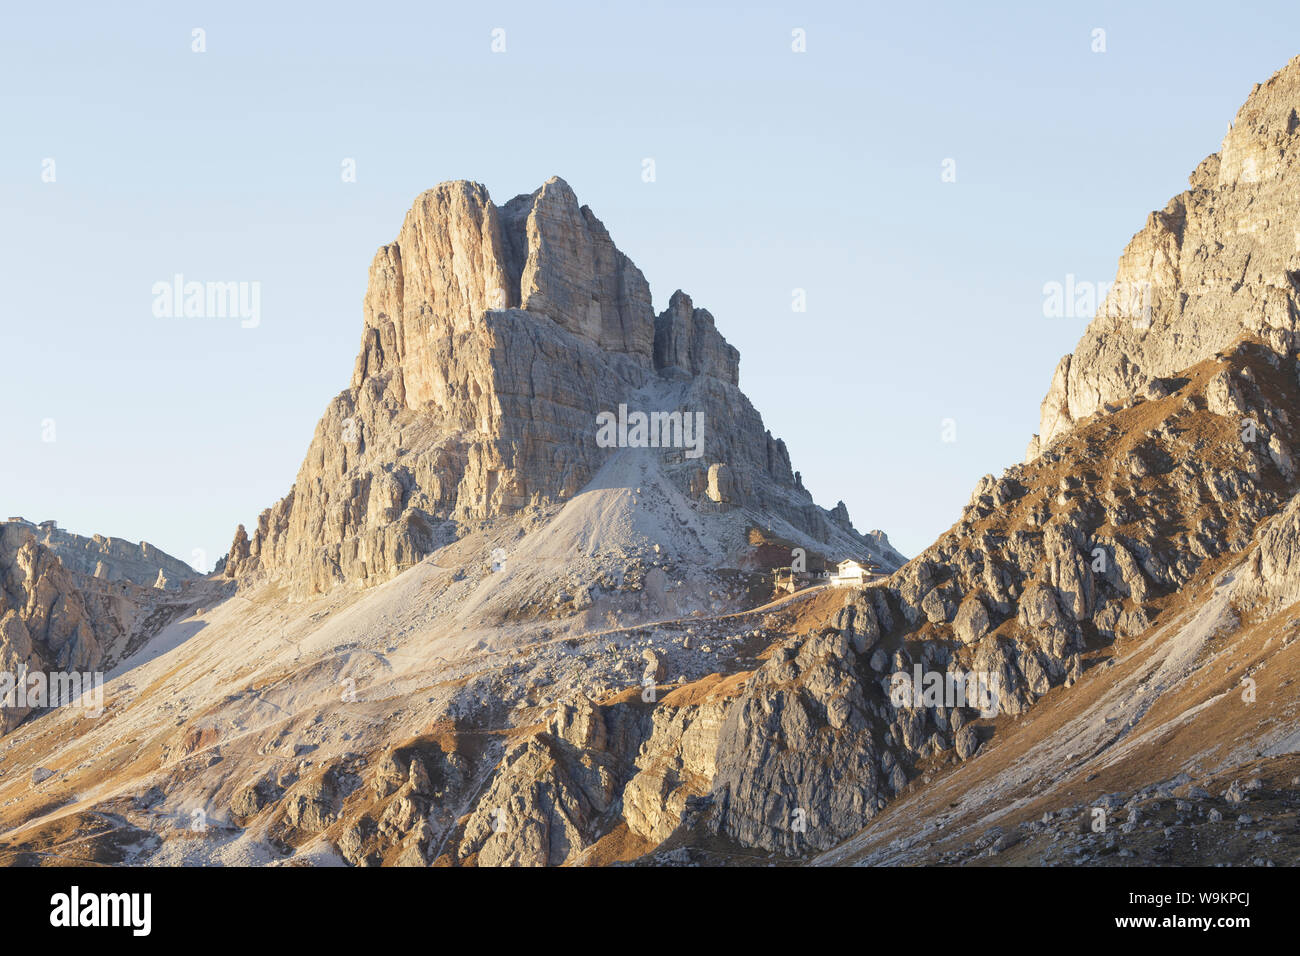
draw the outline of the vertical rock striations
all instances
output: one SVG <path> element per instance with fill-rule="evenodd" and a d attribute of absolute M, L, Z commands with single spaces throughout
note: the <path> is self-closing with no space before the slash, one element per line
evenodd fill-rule
<path fill-rule="evenodd" d="M 1189 177 L 1189 189 L 1173 198 L 1163 210 L 1152 213 L 1120 257 L 1115 282 L 1073 354 L 1060 360 L 1041 410 L 1040 432 L 1029 448 L 1030 460 L 1089 415 L 1126 406 L 1160 388 L 1159 379 L 1173 375 L 1223 349 L 1244 334 L 1256 335 L 1281 355 L 1290 357 L 1300 346 L 1300 221 L 1295 214 L 1300 197 L 1300 57 L 1295 57 L 1264 84 L 1255 86 L 1225 137 L 1220 152 L 1207 157 Z"/>
<path fill-rule="evenodd" d="M 719 334 L 710 315 L 679 290 L 656 318 L 645 278 L 563 180 L 554 177 L 536 191 L 496 207 L 482 186 L 466 182 L 443 183 L 417 197 L 395 242 L 381 248 L 372 263 L 364 305 L 364 329 L 351 383 L 325 410 L 290 494 L 260 516 L 255 530 L 238 530 L 224 572 L 235 579 L 283 579 L 297 594 L 321 591 L 343 582 L 369 584 L 387 579 L 459 535 L 461 524 L 513 513 L 534 502 L 561 501 L 579 492 L 612 451 L 597 445 L 596 416 L 624 404 L 633 410 L 703 413 L 706 426 L 702 455 L 666 448 L 663 460 L 684 492 L 704 487 L 709 466 L 724 462 L 731 476 L 731 503 L 782 518 L 821 541 L 836 529 L 891 567 L 897 557 L 874 538 L 859 538 L 843 516 L 820 510 L 795 478 L 784 443 L 772 437 L 738 386 L 738 352 Z"/>

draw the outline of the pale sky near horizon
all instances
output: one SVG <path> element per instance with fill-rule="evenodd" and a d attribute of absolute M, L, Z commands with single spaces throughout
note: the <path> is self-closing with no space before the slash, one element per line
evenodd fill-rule
<path fill-rule="evenodd" d="M 882 528 L 911 557 L 954 522 L 979 476 L 1021 460 L 1057 359 L 1075 346 L 1088 316 L 1045 317 L 1044 284 L 1110 282 L 1124 244 L 1218 145 L 1245 96 L 1300 51 L 1300 7 L 1287 3 L 1020 3 L 982 11 L 968 4 L 755 3 L 607 4 L 314 4 L 296 12 L 261 3 L 10 6 L 0 38 L 0 514 L 55 520 L 70 531 L 147 540 L 180 558 L 212 565 L 235 532 L 289 490 L 326 402 L 347 385 L 360 338 L 362 297 L 373 251 L 394 238 L 415 195 L 442 180 L 481 181 L 499 204 L 561 174 L 648 278 L 657 312 L 680 287 L 741 351 L 741 385 L 824 508 L 844 499 L 859 530 Z M 260 283 L 260 323 L 154 316 L 152 288 L 179 273 L 192 280 Z M 807 312 L 793 312 L 794 289 L 805 290 Z M 805 30 L 806 52 L 792 50 L 793 30 Z M 344 160 L 355 160 L 356 182 L 343 182 Z M 955 421 L 956 441 L 943 441 L 944 419 Z M 643 181 L 644 159 L 654 159 L 655 182 Z M 495 29 L 504 30 L 505 52 L 492 51 Z M 193 52 L 195 28 L 204 30 L 205 52 Z"/>

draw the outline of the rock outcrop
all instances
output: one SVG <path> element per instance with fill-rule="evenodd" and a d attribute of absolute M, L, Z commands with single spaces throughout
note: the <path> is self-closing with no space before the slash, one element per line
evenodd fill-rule
<path fill-rule="evenodd" d="M 721 730 L 707 826 L 741 844 L 791 854 L 828 849 L 858 832 L 912 781 L 939 763 L 971 759 L 994 731 L 993 717 L 1024 715 L 1041 697 L 1082 677 L 1084 656 L 1146 633 L 1179 595 L 1218 561 L 1247 548 L 1260 525 L 1265 527 L 1237 591 L 1245 607 L 1280 610 L 1300 598 L 1300 522 L 1289 450 L 1300 436 L 1288 410 L 1300 405 L 1300 365 L 1255 339 L 1181 371 L 1164 395 L 1080 425 L 1032 462 L 980 480 L 959 522 L 928 549 L 880 584 L 850 594 L 824 631 L 786 640 L 743 688 Z M 935 687 L 965 686 L 967 699 L 895 697 L 897 686 L 914 687 L 917 672 L 937 677 Z M 971 676 L 994 690 L 993 698 L 971 700 Z"/>
<path fill-rule="evenodd" d="M 98 534 L 87 537 L 58 528 L 54 521 L 28 522 L 21 518 L 12 518 L 4 524 L 23 527 L 45 548 L 54 554 L 69 571 L 111 582 L 124 582 L 146 587 L 154 585 L 160 573 L 173 584 L 199 578 L 200 574 L 184 562 L 143 541 L 138 543 Z"/>
<path fill-rule="evenodd" d="M 1300 348 L 1300 230 L 1295 212 L 1300 196 L 1300 56 L 1295 58 L 1262 85 L 1257 85 L 1239 111 L 1219 151 L 1202 161 L 1189 178 L 1189 189 L 1173 198 L 1163 210 L 1152 213 L 1121 256 L 1115 281 L 1073 354 L 1061 359 L 1041 408 L 1040 429 L 1027 454 L 1030 460 L 1088 416 L 1134 403 L 1163 380 L 1227 347 L 1243 335 L 1255 335 L 1283 358 Z"/>
<path fill-rule="evenodd" d="M 825 631 L 786 641 L 747 685 L 725 720 L 709 808 L 699 820 L 743 845 L 794 854 L 840 845 L 859 831 L 913 780 L 977 755 L 995 731 L 994 716 L 1022 716 L 1042 698 L 1081 679 L 1088 654 L 1094 664 L 1166 621 L 1184 621 L 1186 595 L 1235 561 L 1239 570 L 1223 575 L 1235 605 L 1258 616 L 1285 611 L 1300 598 L 1300 514 L 1292 449 L 1299 438 L 1292 412 L 1300 403 L 1300 227 L 1294 214 L 1300 188 L 1300 56 L 1252 92 L 1222 146 L 1191 177 L 1189 189 L 1152 216 L 1121 257 L 1116 282 L 1074 353 L 1060 360 L 1041 408 L 1041 424 L 1024 464 L 981 480 L 956 526 L 883 583 L 848 597 Z M 990 709 L 894 694 L 918 675 L 981 675 L 996 692 Z"/>
<path fill-rule="evenodd" d="M 223 570 L 241 582 L 279 581 L 219 606 L 179 645 L 133 667 L 129 723 L 141 746 L 112 718 L 94 727 L 59 711 L 16 733 L 35 770 L 6 794 L 0 855 L 16 861 L 64 844 L 72 823 L 109 832 L 140 862 L 176 860 L 174 816 L 209 804 L 222 836 L 184 848 L 185 859 L 418 866 L 769 863 L 781 856 L 832 863 L 1042 861 L 1218 859 L 1228 813 L 1274 801 L 1269 826 L 1292 826 L 1296 775 L 1295 649 L 1300 630 L 1300 492 L 1294 450 L 1300 439 L 1300 370 L 1287 322 L 1258 309 L 1275 268 L 1289 269 L 1268 225 L 1231 231 L 1223 210 L 1271 210 L 1288 195 L 1292 124 L 1283 100 L 1300 101 L 1296 62 L 1253 96 L 1222 152 L 1127 252 L 1120 276 L 1155 290 L 1135 317 L 1115 298 L 1055 373 L 1032 459 L 980 480 L 955 524 L 905 566 L 882 532 L 855 533 L 844 505 L 820 510 L 737 386 L 737 358 L 706 313 L 679 292 L 656 318 L 643 277 L 559 180 L 497 208 L 480 186 L 453 182 L 424 194 L 372 268 L 362 347 L 351 387 L 328 406 L 291 494 L 235 538 Z M 0 527 L 0 666 L 96 666 L 163 619 L 173 571 L 156 565 L 139 585 L 70 571 L 27 527 Z M 765 569 L 783 565 L 800 536 L 860 544 L 891 573 L 861 589 L 803 589 L 771 601 Z M 706 415 L 704 454 L 671 447 L 625 456 L 596 441 L 596 414 L 626 406 Z M 383 580 L 445 543 L 436 561 L 368 593 L 310 597 L 310 591 Z M 1279 838 L 1239 818 L 1231 861 Z M 754 565 L 704 567 L 718 542 L 744 541 Z M 1086 826 L 1092 809 L 1130 811 L 1104 835 Z M 80 808 L 52 800 L 55 793 L 91 794 Z M 1214 799 L 1192 779 L 1216 777 Z"/>
<path fill-rule="evenodd" d="M 780 646 L 749 683 L 740 699 L 729 709 L 719 735 L 717 751 L 718 771 L 711 783 L 720 831 L 742 845 L 794 853 L 826 848 L 859 829 L 877 810 L 883 786 L 891 793 L 907 784 L 905 771 L 877 741 L 882 726 L 866 694 L 872 683 L 867 663 L 854 653 L 846 635 L 829 632 Z"/>
<path fill-rule="evenodd" d="M 3 693 L 8 695 L 31 674 L 94 670 L 103 659 L 103 650 L 86 603 L 72 576 L 49 549 L 38 543 L 29 530 L 14 521 L 0 525 L 0 673 L 10 676 Z M 0 701 L 0 733 L 7 733 L 37 707 L 29 704 L 25 693 Z"/>
<path fill-rule="evenodd" d="M 66 703 L 63 676 L 102 671 L 167 623 L 180 606 L 160 606 L 152 587 L 165 568 L 187 581 L 197 576 L 187 565 L 145 544 L 136 545 L 103 536 L 87 538 L 61 531 L 51 521 L 35 525 L 20 518 L 0 523 L 0 671 L 4 685 L 0 692 L 0 734 L 7 733 L 35 710 Z"/>
<path fill-rule="evenodd" d="M 670 837 L 680 824 L 689 802 L 708 794 L 718 770 L 720 737 L 729 707 L 739 693 L 740 683 L 733 679 L 707 679 L 699 685 L 678 689 L 666 696 L 652 712 L 649 732 L 635 760 L 636 772 L 625 786 L 622 795 L 622 813 L 629 830 L 655 844 L 661 843 Z"/>
<path fill-rule="evenodd" d="M 656 318 L 645 277 L 615 245 L 601 223 L 559 178 L 498 208 L 481 185 L 447 182 L 419 196 L 396 239 L 375 255 L 364 301 L 364 332 L 350 387 L 329 403 L 290 494 L 262 514 L 251 534 L 239 528 L 223 573 L 241 580 L 282 579 L 298 594 L 321 591 L 343 582 L 367 584 L 385 580 L 460 535 L 463 524 L 518 512 L 530 504 L 563 501 L 582 489 L 613 452 L 598 441 L 597 415 L 621 410 L 697 416 L 704 430 L 689 436 L 670 422 L 652 437 L 674 481 L 688 494 L 782 519 L 819 540 L 846 530 L 856 550 L 892 568 L 898 555 L 816 506 L 793 472 L 785 444 L 772 436 L 738 386 L 738 353 L 717 331 L 712 316 L 679 290 Z"/>

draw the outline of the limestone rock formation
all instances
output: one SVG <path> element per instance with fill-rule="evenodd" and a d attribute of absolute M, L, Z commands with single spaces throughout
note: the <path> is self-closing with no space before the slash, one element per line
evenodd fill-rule
<path fill-rule="evenodd" d="M 636 774 L 627 782 L 622 794 L 622 812 L 629 830 L 657 844 L 664 841 L 677 829 L 691 799 L 707 795 L 717 770 L 719 737 L 728 707 L 738 692 L 735 682 L 719 680 L 703 687 L 678 690 L 668 695 L 652 712 L 649 733 L 636 758 Z"/>
<path fill-rule="evenodd" d="M 611 825 L 618 812 L 619 794 L 633 773 L 632 758 L 647 732 L 648 721 L 640 709 L 627 703 L 598 708 L 587 698 L 561 704 L 547 730 L 525 737 L 507 750 L 475 808 L 453 839 L 455 860 L 489 866 L 509 865 L 542 866 L 579 862 L 582 855 Z"/>
<path fill-rule="evenodd" d="M 876 812 L 882 789 L 891 793 L 907 784 L 903 769 L 877 743 L 880 727 L 866 693 L 871 683 L 845 635 L 830 632 L 780 647 L 746 686 L 743 695 L 728 711 L 718 739 L 716 773 L 712 786 L 719 830 L 741 844 L 794 853 L 827 848 L 861 828 Z"/>
<path fill-rule="evenodd" d="M 34 535 L 16 521 L 0 525 L 0 670 L 18 684 L 27 675 L 52 671 L 87 671 L 96 668 L 104 656 L 85 601 L 69 573 L 50 550 L 37 543 Z M 4 701 L 0 712 L 0 732 L 8 732 L 33 710 L 17 697 Z M 5 691 L 6 695 L 13 689 L 12 683 Z"/>
<path fill-rule="evenodd" d="M 147 542 L 134 543 L 118 538 L 97 534 L 87 537 L 69 532 L 58 527 L 55 521 L 30 522 L 20 518 L 10 518 L 6 524 L 24 527 L 44 547 L 58 557 L 61 563 L 70 571 L 112 582 L 123 581 L 142 586 L 153 586 L 160 572 L 165 572 L 164 577 L 175 584 L 198 578 L 200 574 L 184 562 L 160 550 Z"/>
<path fill-rule="evenodd" d="M 831 847 L 858 832 L 934 757 L 977 758 L 996 714 L 1021 716 L 1054 689 L 1073 685 L 1083 673 L 1082 655 L 1147 633 L 1171 600 L 1219 560 L 1246 548 L 1264 525 L 1236 593 L 1256 613 L 1285 608 L 1300 598 L 1300 538 L 1295 473 L 1285 467 L 1300 432 L 1289 411 L 1300 404 L 1300 364 L 1279 358 L 1266 342 L 1252 339 L 1180 371 L 1167 393 L 1077 426 L 1035 460 L 979 482 L 960 520 L 932 546 L 881 583 L 849 595 L 824 632 L 787 641 L 743 688 L 721 731 L 709 826 L 743 844 L 793 854 Z M 969 699 L 959 707 L 946 700 L 920 706 L 891 696 L 896 680 L 911 680 L 918 666 L 924 675 L 985 675 L 996 690 L 991 713 Z M 1239 428 L 1243 413 L 1256 425 L 1253 435 Z"/>
<path fill-rule="evenodd" d="M 679 290 L 670 297 L 668 308 L 655 319 L 654 362 L 657 369 L 668 371 L 678 370 L 686 376 L 693 377 L 707 374 L 733 385 L 739 385 L 739 352 L 725 340 L 715 326 L 713 316 L 705 310 L 695 308 L 689 296 Z"/>
<path fill-rule="evenodd" d="M 387 579 L 458 536 L 463 523 L 512 514 L 534 503 L 564 501 L 582 489 L 613 452 L 597 442 L 597 415 L 627 409 L 698 416 L 704 429 L 693 446 L 682 429 L 664 425 L 664 465 L 680 488 L 699 497 L 700 469 L 707 469 L 708 498 L 784 520 L 820 540 L 843 530 L 863 556 L 893 568 L 898 554 L 816 506 L 792 470 L 785 444 L 764 429 L 761 418 L 738 387 L 738 353 L 717 331 L 712 316 L 679 290 L 656 318 L 645 278 L 563 180 L 556 178 L 498 208 L 481 185 L 465 182 L 442 183 L 416 199 L 395 242 L 380 248 L 372 264 L 363 307 L 364 331 L 351 385 L 327 406 L 290 494 L 262 514 L 251 534 L 239 528 L 223 572 L 242 581 L 282 579 L 298 594 L 322 591 L 342 582 L 367 585 Z"/>
<path fill-rule="evenodd" d="M 37 526 L 18 517 L 0 524 L 0 674 L 9 676 L 0 701 L 0 734 L 7 733 L 40 706 L 59 704 L 51 675 L 102 671 L 170 620 L 181 605 L 162 605 L 151 593 L 155 581 L 169 572 L 188 580 L 197 577 L 190 567 L 146 544 L 137 545 L 101 536 L 86 538 L 58 530 L 52 521 Z M 34 694 L 7 696 L 14 687 L 37 678 L 45 683 L 44 700 Z"/>
<path fill-rule="evenodd" d="M 1127 253 L 1120 272 L 1156 290 L 1123 329 L 1105 313 L 1055 372 L 1032 460 L 980 479 L 955 524 L 905 566 L 882 532 L 857 535 L 844 505 L 820 510 L 737 386 L 736 354 L 683 293 L 655 318 L 645 280 L 559 180 L 497 208 L 481 187 L 455 182 L 423 194 L 372 268 L 362 347 L 351 387 L 328 406 L 291 494 L 234 538 L 224 571 L 249 586 L 177 645 L 122 675 L 143 689 L 129 706 L 131 732 L 160 746 L 137 746 L 114 719 L 86 728 L 59 711 L 16 730 L 18 751 L 51 768 L 5 799 L 0 857 L 39 852 L 79 824 L 115 827 L 141 861 L 175 860 L 174 825 L 150 842 L 128 830 L 203 803 L 229 828 L 185 858 L 377 865 L 576 865 L 617 862 L 770 862 L 782 855 L 826 863 L 982 860 L 1041 837 L 1043 860 L 1081 851 L 1213 854 L 1191 813 L 1227 832 L 1225 813 L 1256 806 L 1295 759 L 1294 680 L 1300 594 L 1300 510 L 1294 448 L 1300 440 L 1300 369 L 1285 326 L 1251 317 L 1280 253 L 1264 241 L 1274 226 L 1232 232 L 1222 212 L 1286 199 L 1292 126 L 1278 98 L 1300 99 L 1289 68 L 1253 95 L 1220 157 Z M 100 615 L 126 581 L 108 582 L 110 556 L 95 555 L 95 577 L 66 569 L 28 529 L 0 530 L 0 654 L 6 667 L 111 658 L 176 596 L 165 588 L 138 587 L 129 623 Z M 785 554 L 799 530 L 859 544 L 891 573 L 861 589 L 807 588 L 771 601 L 753 567 L 711 567 L 623 549 L 638 522 L 672 530 L 663 540 L 718 543 L 710 528 L 746 529 L 769 517 L 791 526 L 737 539 Z M 635 461 L 595 442 L 595 414 L 637 404 L 707 416 L 703 455 L 672 447 Z M 443 544 L 445 551 L 385 588 L 313 596 L 337 583 L 378 583 Z M 1087 806 L 1131 813 L 1103 836 L 1078 826 Z M 1233 828 L 1255 856 L 1274 832 Z M 52 787 L 86 795 L 80 807 L 51 802 Z M 1279 831 L 1294 824 L 1294 799 L 1271 817 Z M 1217 775 L 1212 790 L 1189 786 L 1191 773 Z M 142 583 L 174 576 L 156 565 Z"/>
<path fill-rule="evenodd" d="M 1027 453 L 1030 460 L 1087 416 L 1132 404 L 1152 385 L 1224 349 L 1244 334 L 1256 336 L 1281 356 L 1291 356 L 1300 346 L 1300 245 L 1294 211 L 1300 196 L 1300 57 L 1295 58 L 1262 85 L 1257 85 L 1239 111 L 1218 153 L 1203 160 L 1189 178 L 1189 189 L 1152 214 L 1121 256 L 1114 284 L 1074 352 L 1060 361 L 1041 409 L 1040 431 Z"/>

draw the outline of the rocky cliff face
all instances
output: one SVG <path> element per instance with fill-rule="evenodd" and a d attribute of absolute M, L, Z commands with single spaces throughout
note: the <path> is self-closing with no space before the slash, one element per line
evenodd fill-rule
<path fill-rule="evenodd" d="M 85 603 L 71 575 L 50 550 L 39 543 L 22 525 L 10 522 L 0 527 L 0 630 L 3 634 L 4 671 L 15 674 L 25 664 L 29 670 L 41 670 L 48 664 L 61 669 L 87 669 L 95 667 L 102 659 L 103 651 L 93 629 Z"/>
<path fill-rule="evenodd" d="M 105 670 L 180 612 L 182 599 L 160 593 L 159 577 L 173 581 L 170 590 L 198 577 L 187 565 L 147 544 L 135 544 L 101 536 L 87 538 L 59 530 L 50 521 L 37 526 L 20 518 L 0 523 L 0 674 L 10 675 L 15 685 L 23 683 L 23 675 L 80 674 Z M 12 701 L 0 700 L 0 734 L 8 732 L 34 710 L 16 695 Z"/>
<path fill-rule="evenodd" d="M 638 268 L 616 248 L 603 225 L 559 178 L 498 208 L 481 185 L 465 182 L 444 183 L 417 198 L 395 242 L 380 249 L 372 263 L 364 307 L 364 332 L 350 387 L 329 403 L 289 496 L 262 514 L 252 535 L 238 530 L 224 573 L 242 580 L 283 579 L 298 593 L 320 592 L 342 582 L 369 584 L 387 579 L 457 537 L 466 524 L 518 512 L 526 506 L 569 499 L 586 485 L 612 451 L 598 442 L 597 415 L 620 410 L 703 416 L 702 446 L 690 448 L 685 434 L 662 453 L 673 480 L 695 498 L 781 518 L 821 540 L 846 532 L 865 555 L 895 567 L 898 556 L 879 539 L 858 537 L 844 514 L 819 509 L 797 480 L 784 443 L 772 436 L 738 386 L 738 353 L 717 331 L 712 316 L 679 290 L 659 316 L 653 313 L 648 285 Z"/>
<path fill-rule="evenodd" d="M 145 587 L 157 585 L 161 575 L 166 587 L 176 587 L 182 582 L 196 579 L 201 576 L 186 563 L 167 554 L 147 542 L 137 543 L 98 534 L 86 537 L 60 529 L 53 521 L 36 524 L 12 518 L 10 523 L 26 527 L 41 545 L 57 556 L 65 568 L 76 573 L 109 582 L 126 582 Z"/>
<path fill-rule="evenodd" d="M 1121 256 L 1114 285 L 1072 355 L 1062 357 L 1042 405 L 1040 431 L 1028 448 L 1030 460 L 1088 416 L 1122 407 L 1161 388 L 1160 381 L 1212 355 L 1245 334 L 1256 336 L 1281 356 L 1290 357 L 1300 345 L 1300 225 L 1295 212 L 1300 195 L 1300 60 L 1297 56 L 1264 84 L 1256 86 L 1238 113 L 1219 151 L 1203 160 L 1189 178 L 1189 189 L 1172 199 L 1162 211 L 1153 212 Z"/>
<path fill-rule="evenodd" d="M 1090 422 L 1071 432 L 1033 462 L 981 480 L 960 520 L 932 546 L 880 584 L 851 594 L 822 632 L 785 640 L 746 686 L 722 729 L 707 825 L 741 844 L 789 853 L 829 849 L 858 831 L 917 778 L 968 759 L 996 734 L 1000 719 L 945 699 L 920 706 L 890 699 L 895 682 L 921 671 L 941 676 L 990 675 L 997 690 L 997 715 L 1012 718 L 1025 714 L 1052 689 L 1073 686 L 1089 666 L 1176 613 L 1179 597 L 1251 543 L 1256 527 L 1284 508 L 1297 486 L 1290 450 L 1299 436 L 1288 411 L 1300 401 L 1296 364 L 1255 340 L 1184 370 L 1165 395 Z M 1296 599 L 1293 519 L 1271 532 L 1255 571 L 1280 606 Z M 1248 415 L 1259 427 L 1243 435 L 1239 422 Z M 800 810 L 806 830 L 792 826 Z"/>
<path fill-rule="evenodd" d="M 822 633 L 786 640 L 745 688 L 719 736 L 719 770 L 696 824 L 745 844 L 793 854 L 835 847 L 861 832 L 893 801 L 923 802 L 924 784 L 987 748 L 1056 689 L 1073 688 L 1090 668 L 1108 669 L 1165 630 L 1191 648 L 1203 647 L 1206 617 L 1223 643 L 1248 643 L 1249 626 L 1274 628 L 1267 615 L 1291 616 L 1297 599 L 1295 409 L 1300 401 L 1300 224 L 1294 211 L 1300 194 L 1300 57 L 1250 95 L 1222 146 L 1191 175 L 1191 188 L 1150 218 L 1122 255 L 1115 285 L 1073 354 L 1060 360 L 1026 462 L 981 480 L 956 526 L 880 585 L 850 596 Z M 923 673 L 993 675 L 998 689 L 997 717 L 940 702 L 922 706 L 890 700 L 890 688 L 919 665 Z M 1139 727 L 1153 696 L 1113 731 L 1076 726 L 1072 733 L 1116 741 Z M 1281 659 L 1290 640 L 1267 642 L 1248 674 Z M 1169 664 L 1134 687 L 1177 686 Z M 1081 741 L 1057 763 L 1092 755 Z M 1221 698 L 1208 690 L 1195 710 Z M 1266 751 L 1237 741 L 1236 751 Z M 1232 584 L 1218 599 L 1215 582 Z M 1191 651 L 1179 666 L 1196 666 Z"/>
<path fill-rule="evenodd" d="M 1120 279 L 1153 281 L 1149 329 L 1103 313 L 1053 379 L 1057 397 L 1032 460 L 981 479 L 954 525 L 918 557 L 862 590 L 815 589 L 757 602 L 742 569 L 703 567 L 721 542 L 747 540 L 757 518 L 772 517 L 781 551 L 802 531 L 889 555 L 885 535 L 852 533 L 844 508 L 816 509 L 737 387 L 737 354 L 682 292 L 655 318 L 641 277 L 560 181 L 496 208 L 479 186 L 450 183 L 423 195 L 372 269 L 362 348 L 352 386 L 330 404 L 293 491 L 233 546 L 228 571 L 250 585 L 122 678 L 144 690 L 91 727 L 57 711 L 15 733 L 61 770 L 32 788 L 0 775 L 0 859 L 25 859 L 64 839 L 71 818 L 113 834 L 131 862 L 344 862 L 355 865 L 554 865 L 773 861 L 786 856 L 830 862 L 1066 862 L 1262 860 L 1294 820 L 1300 767 L 1294 683 L 1300 668 L 1299 368 L 1286 322 L 1266 321 L 1270 270 L 1290 267 L 1270 236 L 1288 188 L 1293 64 L 1253 95 L 1220 157 L 1194 175 L 1193 189 L 1126 252 Z M 0 549 L 7 648 L 80 661 L 104 645 L 83 587 L 30 536 Z M 623 403 L 707 414 L 705 454 L 611 451 L 593 441 L 595 415 Z M 209 809 L 215 838 L 176 839 L 195 805 Z M 1270 226 L 1237 232 L 1223 208 L 1267 208 Z M 330 587 L 339 581 L 376 583 L 443 543 L 435 559 L 370 590 Z M 1129 813 L 1103 836 L 1078 823 L 1095 810 Z"/>

